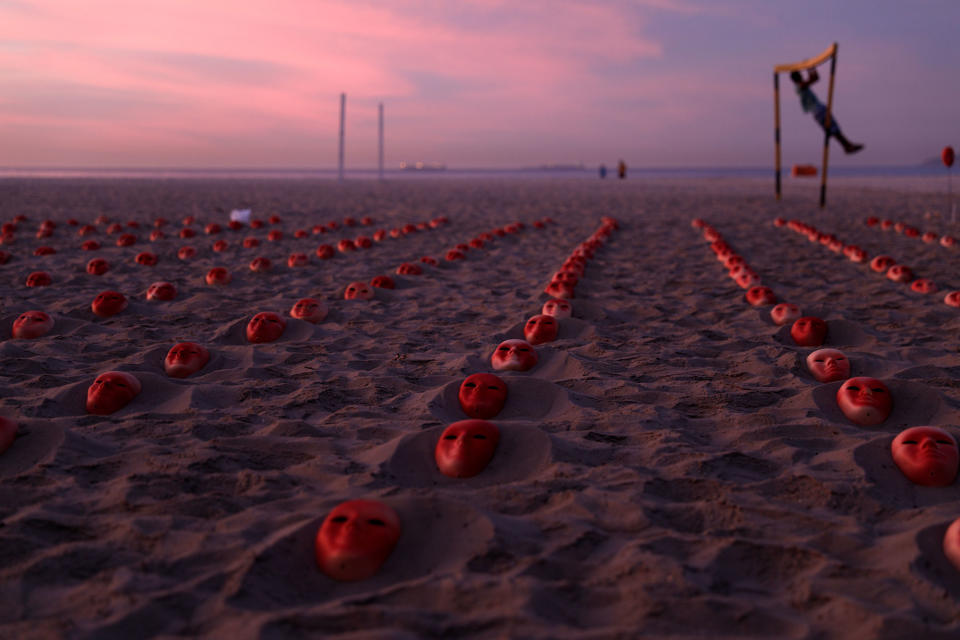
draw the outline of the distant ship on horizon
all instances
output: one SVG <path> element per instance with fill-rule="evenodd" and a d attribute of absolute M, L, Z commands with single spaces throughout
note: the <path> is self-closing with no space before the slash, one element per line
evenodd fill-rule
<path fill-rule="evenodd" d="M 405 161 L 401 161 L 398 168 L 402 171 L 422 171 L 426 172 L 445 171 L 447 168 L 445 164 L 441 163 L 430 163 L 419 161 L 413 163 L 409 163 Z"/>

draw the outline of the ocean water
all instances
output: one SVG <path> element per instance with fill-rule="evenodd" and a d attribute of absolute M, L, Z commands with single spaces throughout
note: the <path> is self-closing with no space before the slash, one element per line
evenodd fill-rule
<path fill-rule="evenodd" d="M 337 169 L 319 168 L 286 168 L 274 169 L 252 168 L 209 168 L 205 169 L 159 168 L 30 168 L 0 167 L 0 178 L 113 179 L 120 178 L 143 179 L 304 179 L 337 180 Z M 395 180 L 450 179 L 511 179 L 563 178 L 591 180 L 599 180 L 597 167 L 579 168 L 451 169 L 439 171 L 412 171 L 390 170 L 384 172 L 385 179 Z M 738 178 L 773 179 L 773 167 L 757 167 L 629 168 L 628 179 Z M 838 166 L 829 168 L 829 178 L 943 178 L 947 173 L 944 167 L 928 164 L 904 166 Z M 352 180 L 374 180 L 378 178 L 377 169 L 345 169 L 345 178 Z M 607 180 L 616 181 L 616 177 L 609 166 Z M 789 166 L 783 172 L 784 179 L 789 179 Z"/>

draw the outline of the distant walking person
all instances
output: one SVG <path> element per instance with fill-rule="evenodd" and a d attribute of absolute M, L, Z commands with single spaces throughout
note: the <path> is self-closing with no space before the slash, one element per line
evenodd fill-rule
<path fill-rule="evenodd" d="M 625 163 L 621 158 L 618 163 L 618 175 L 620 179 L 624 179 L 626 176 L 626 172 L 627 168 Z"/>
<path fill-rule="evenodd" d="M 607 173 L 607 169 L 605 165 L 601 164 L 599 167 L 599 177 L 602 179 L 606 178 Z"/>
<path fill-rule="evenodd" d="M 829 131 L 825 125 L 826 108 L 823 104 L 809 87 L 819 80 L 819 76 L 815 68 L 808 71 L 808 78 L 804 80 L 802 74 L 798 71 L 791 72 L 790 77 L 796 85 L 796 90 L 800 99 L 803 112 L 812 113 L 814 118 L 829 135 L 835 137 L 841 144 L 847 154 L 854 154 L 863 149 L 864 145 L 852 142 L 843 135 L 833 113 L 830 114 L 830 122 Z"/>

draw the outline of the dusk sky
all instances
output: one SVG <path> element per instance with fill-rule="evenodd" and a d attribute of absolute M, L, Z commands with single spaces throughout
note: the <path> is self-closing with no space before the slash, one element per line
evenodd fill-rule
<path fill-rule="evenodd" d="M 347 93 L 347 167 L 374 168 L 377 162 L 377 103 L 385 103 L 387 168 L 404 161 L 444 162 L 450 167 L 512 167 L 556 163 L 615 164 L 619 157 L 636 167 L 773 166 L 772 66 L 817 55 L 835 40 L 839 43 L 835 115 L 849 138 L 867 145 L 860 155 L 847 157 L 834 145 L 832 165 L 913 164 L 937 155 L 946 143 L 960 148 L 960 4 L 954 0 L 716 0 L 636 0 L 632 1 L 494 0 L 269 0 L 0 0 L 0 167 L 336 167 L 339 93 Z M 823 135 L 810 116 L 803 114 L 789 78 L 781 76 L 784 161 L 819 163 Z M 826 101 L 828 65 L 814 90 Z"/>

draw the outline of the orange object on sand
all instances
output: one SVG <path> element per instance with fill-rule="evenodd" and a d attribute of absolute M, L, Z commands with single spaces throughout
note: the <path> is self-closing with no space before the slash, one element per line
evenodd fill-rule
<path fill-rule="evenodd" d="M 817 167 L 813 165 L 793 165 L 791 173 L 792 177 L 816 177 L 818 173 Z"/>

